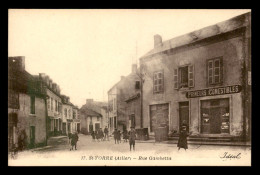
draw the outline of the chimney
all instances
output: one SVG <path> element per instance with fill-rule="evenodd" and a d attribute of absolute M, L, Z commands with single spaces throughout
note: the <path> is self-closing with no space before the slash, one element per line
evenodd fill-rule
<path fill-rule="evenodd" d="M 137 64 L 132 64 L 132 73 L 136 73 L 137 71 Z"/>
<path fill-rule="evenodd" d="M 160 35 L 156 34 L 155 36 L 154 34 L 154 48 L 161 45 L 162 43 L 162 37 Z"/>
<path fill-rule="evenodd" d="M 55 83 L 54 82 L 52 87 L 55 92 L 57 92 L 57 84 Z"/>
<path fill-rule="evenodd" d="M 92 99 L 86 99 L 86 103 L 89 104 L 93 103 L 94 100 Z"/>
<path fill-rule="evenodd" d="M 11 68 L 16 69 L 22 71 L 26 70 L 25 69 L 25 57 L 23 56 L 18 56 L 14 57 L 8 57 L 8 66 Z"/>
<path fill-rule="evenodd" d="M 49 79 L 49 87 L 52 88 L 53 87 L 52 84 L 52 79 Z"/>

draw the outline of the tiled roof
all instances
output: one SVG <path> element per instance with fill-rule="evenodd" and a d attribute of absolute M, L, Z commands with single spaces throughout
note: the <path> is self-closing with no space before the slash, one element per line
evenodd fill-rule
<path fill-rule="evenodd" d="M 160 45 L 151 50 L 146 54 L 139 59 L 141 59 L 164 51 L 182 46 L 196 42 L 213 36 L 232 31 L 239 28 L 247 26 L 250 22 L 248 19 L 251 14 L 251 12 L 249 12 L 230 19 L 201 29 L 170 39 L 165 41 Z"/>

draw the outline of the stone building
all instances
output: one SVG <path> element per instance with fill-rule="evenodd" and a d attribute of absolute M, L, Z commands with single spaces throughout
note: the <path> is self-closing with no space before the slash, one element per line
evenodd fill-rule
<path fill-rule="evenodd" d="M 72 133 L 73 131 L 73 105 L 70 101 L 70 98 L 68 96 L 62 95 L 61 94 L 62 104 L 62 133 L 68 135 L 68 133 Z"/>
<path fill-rule="evenodd" d="M 47 102 L 47 110 L 48 114 L 47 123 L 47 133 L 48 137 L 52 136 L 61 135 L 62 133 L 62 101 L 60 91 L 60 87 L 55 83 L 52 80 L 49 76 L 44 74 L 45 73 L 40 73 L 39 76 L 40 79 L 46 87 L 46 93 L 48 97 Z"/>
<path fill-rule="evenodd" d="M 178 133 L 181 125 L 185 121 L 192 136 L 197 137 L 211 137 L 250 140 L 251 122 L 251 82 L 250 78 L 251 72 L 251 13 L 247 13 L 223 22 L 218 23 L 166 41 L 162 41 L 162 37 L 158 35 L 154 35 L 154 48 L 145 55 L 140 58 L 140 65 L 145 76 L 145 81 L 143 85 L 143 105 L 144 127 L 149 129 L 149 134 L 154 134 L 155 129 L 161 126 Z"/>
<path fill-rule="evenodd" d="M 15 57 L 9 57 L 8 60 L 8 142 L 9 150 L 15 148 L 23 149 L 37 147 L 46 145 L 47 141 L 46 130 L 47 111 L 46 106 L 46 87 L 41 82 L 37 76 L 33 76 L 25 70 L 25 58 L 20 56 Z"/>
<path fill-rule="evenodd" d="M 81 131 L 82 133 L 87 134 L 91 133 L 92 131 L 96 131 L 97 129 L 102 128 L 102 131 L 107 125 L 107 111 L 106 106 L 107 108 L 107 103 L 103 102 L 94 101 L 93 99 L 87 99 L 86 102 L 86 104 L 82 106 L 79 110 Z"/>
<path fill-rule="evenodd" d="M 109 124 L 109 129 L 111 133 L 115 128 L 118 128 L 121 132 L 125 129 L 129 129 L 131 125 L 135 125 L 136 127 L 140 128 L 140 112 L 141 114 L 139 95 L 140 97 L 140 78 L 136 63 L 132 65 L 132 70 L 130 74 L 126 76 L 121 76 L 121 80 L 112 87 L 108 92 Z"/>

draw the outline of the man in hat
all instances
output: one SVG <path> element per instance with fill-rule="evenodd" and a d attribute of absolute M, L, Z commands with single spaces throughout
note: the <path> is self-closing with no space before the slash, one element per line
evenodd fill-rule
<path fill-rule="evenodd" d="M 135 146 L 136 132 L 133 126 L 131 126 L 131 130 L 129 132 L 129 137 L 130 151 L 131 151 L 133 145 L 133 149 L 135 152 Z"/>
<path fill-rule="evenodd" d="M 116 127 L 113 133 L 112 134 L 114 135 L 115 145 L 117 141 L 118 144 L 118 132 Z"/>

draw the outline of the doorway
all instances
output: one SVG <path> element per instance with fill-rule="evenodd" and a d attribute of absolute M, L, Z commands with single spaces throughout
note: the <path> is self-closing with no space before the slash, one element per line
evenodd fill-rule
<path fill-rule="evenodd" d="M 30 126 L 30 148 L 34 148 L 35 146 L 35 126 Z"/>
<path fill-rule="evenodd" d="M 188 101 L 186 102 L 179 102 L 179 130 L 180 130 L 183 123 L 185 123 L 187 127 L 188 128 L 186 128 L 189 133 L 189 103 Z"/>
<path fill-rule="evenodd" d="M 95 131 L 98 131 L 100 127 L 100 123 L 95 123 Z"/>

